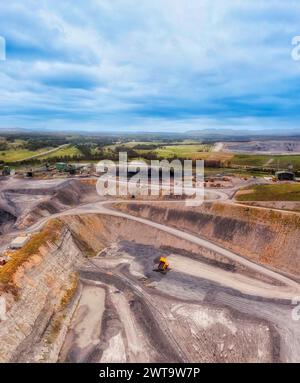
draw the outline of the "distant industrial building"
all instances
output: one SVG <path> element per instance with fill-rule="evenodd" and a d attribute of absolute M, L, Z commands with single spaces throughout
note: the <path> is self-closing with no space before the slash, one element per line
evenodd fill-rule
<path fill-rule="evenodd" d="M 23 247 L 29 240 L 29 236 L 20 236 L 18 237 L 17 237 L 11 242 L 10 247 L 12 249 L 19 249 Z"/>
<path fill-rule="evenodd" d="M 76 174 L 76 171 L 77 167 L 71 164 L 68 164 L 63 162 L 59 162 L 55 164 L 56 168 L 59 172 L 67 172 L 72 175 Z"/>
<path fill-rule="evenodd" d="M 295 179 L 295 173 L 294 173 L 290 171 L 279 171 L 275 173 L 276 177 L 279 181 L 294 181 Z"/>
<path fill-rule="evenodd" d="M 57 170 L 62 172 L 67 170 L 67 165 L 68 167 L 67 163 L 62 162 L 58 162 L 57 164 L 56 162 L 56 168 Z"/>

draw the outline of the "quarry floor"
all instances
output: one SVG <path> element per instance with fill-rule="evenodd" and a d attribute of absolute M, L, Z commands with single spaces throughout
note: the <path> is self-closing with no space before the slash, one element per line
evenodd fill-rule
<path fill-rule="evenodd" d="M 163 255 L 167 255 L 173 268 L 165 276 L 152 270 L 162 251 L 157 248 L 125 241 L 113 243 L 95 258 L 87 260 L 80 270 L 83 292 L 60 354 L 60 361 L 67 362 L 254 362 L 297 361 L 300 357 L 300 330 L 296 322 L 292 320 L 289 301 L 245 294 L 237 287 L 223 284 L 218 275 L 226 271 L 215 268 L 215 275 L 208 280 L 204 274 L 208 267 L 205 263 L 181 254 L 165 250 Z M 251 281 L 260 284 L 260 280 Z"/>

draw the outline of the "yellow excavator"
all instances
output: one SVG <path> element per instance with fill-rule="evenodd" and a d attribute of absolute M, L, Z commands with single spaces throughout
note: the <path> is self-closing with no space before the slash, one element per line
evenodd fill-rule
<path fill-rule="evenodd" d="M 166 257 L 160 257 L 159 262 L 157 268 L 154 269 L 154 271 L 160 272 L 164 274 L 166 274 L 169 269 L 169 263 Z"/>

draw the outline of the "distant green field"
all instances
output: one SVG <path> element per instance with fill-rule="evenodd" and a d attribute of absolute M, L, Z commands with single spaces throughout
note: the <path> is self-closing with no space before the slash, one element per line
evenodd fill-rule
<path fill-rule="evenodd" d="M 58 157 L 62 157 L 69 156 L 67 157 L 81 156 L 82 154 L 79 149 L 78 149 L 74 146 L 70 146 L 68 147 L 62 148 L 56 151 L 45 156 L 38 157 L 40 158 L 38 159 L 45 160 L 51 158 Z"/>
<path fill-rule="evenodd" d="M 273 159 L 267 155 L 256 155 L 240 154 L 236 154 L 238 155 L 234 155 L 233 160 L 232 158 L 231 163 L 235 165 L 248 166 L 264 166 L 269 160 Z"/>
<path fill-rule="evenodd" d="M 133 148 L 134 146 L 141 145 L 158 145 L 161 143 L 154 141 L 149 142 L 145 141 L 132 141 L 128 142 L 124 142 L 112 145 L 109 145 L 104 148 L 105 149 L 114 149 L 119 146 L 125 146 L 123 147 Z"/>
<path fill-rule="evenodd" d="M 152 152 L 160 157 L 167 158 L 172 158 L 172 157 L 188 159 L 204 159 L 208 157 L 211 153 L 212 145 L 202 144 L 196 141 L 191 140 L 187 140 L 182 142 L 175 145 L 163 145 L 162 142 L 155 141 L 147 142 L 148 141 L 141 142 L 135 141 L 106 146 L 104 149 L 109 151 L 109 149 L 114 150 L 118 146 L 126 148 L 127 147 L 132 149 L 136 151 L 141 157 L 145 154 Z M 160 146 L 156 148 L 150 147 L 154 145 Z M 141 150 L 138 146 L 144 146 Z M 149 145 L 149 149 L 147 148 Z"/>
<path fill-rule="evenodd" d="M 187 145 L 172 145 L 164 146 L 153 151 L 159 156 L 166 158 L 174 157 L 178 158 L 191 159 L 203 159 L 207 158 L 210 154 L 211 147 L 210 145 L 198 144 L 199 145 L 193 144 Z"/>
<path fill-rule="evenodd" d="M 249 166 L 268 167 L 276 169 L 286 169 L 291 164 L 295 170 L 300 170 L 300 155 L 272 155 L 240 154 L 235 154 L 231 161 L 231 165 Z"/>
<path fill-rule="evenodd" d="M 124 142 L 112 145 L 109 145 L 104 148 L 109 149 L 114 149 L 115 147 L 122 146 L 133 148 L 136 146 L 141 145 L 149 146 L 154 145 L 164 146 L 164 144 L 164 142 L 160 141 L 132 141 L 128 142 Z M 181 142 L 179 142 L 175 141 L 171 143 L 174 145 L 179 145 L 177 146 L 188 145 L 200 145 L 202 144 L 198 142 L 200 141 L 190 140 L 184 140 Z M 165 144 L 165 145 L 169 145 L 167 144 Z"/>
<path fill-rule="evenodd" d="M 285 155 L 281 156 L 276 156 L 274 159 L 273 167 L 274 165 L 275 169 L 278 164 L 279 168 L 286 168 L 291 164 L 295 170 L 300 170 L 300 155 Z"/>
<path fill-rule="evenodd" d="M 53 148 L 43 148 L 43 149 L 36 151 L 30 151 L 26 149 L 11 149 L 4 151 L 0 151 L 0 160 L 4 161 L 5 162 L 12 162 L 24 160 L 40 153 L 42 153 L 48 150 L 50 150 Z"/>
<path fill-rule="evenodd" d="M 270 174 L 263 172 L 257 171 L 253 171 L 245 170 L 237 168 L 229 168 L 225 167 L 219 168 L 211 168 L 205 167 L 205 176 L 216 176 L 217 174 L 228 175 L 233 175 L 241 177 L 246 177 L 248 178 L 253 176 L 258 177 L 262 177 Z"/>
<path fill-rule="evenodd" d="M 151 152 L 159 158 L 172 160 L 173 159 L 181 159 L 200 160 L 219 161 L 223 164 L 229 163 L 233 156 L 233 154 L 224 152 L 212 152 L 213 145 L 207 144 L 201 144 L 199 141 L 187 140 L 176 144 L 168 144 L 162 145 L 162 143 L 153 141 L 146 142 L 130 142 L 122 144 L 110 145 L 106 146 L 103 150 L 109 151 L 113 150 L 118 146 L 126 151 L 126 147 L 134 150 L 137 154 L 136 159 L 140 159 L 142 160 Z M 155 145 L 159 147 L 154 148 Z"/>
<path fill-rule="evenodd" d="M 272 185 L 257 185 L 247 188 L 249 189 L 244 189 L 237 193 L 236 198 L 239 201 L 300 201 L 300 184 L 276 184 Z"/>
<path fill-rule="evenodd" d="M 16 141 L 10 144 L 8 149 L 4 151 L 0 151 L 0 160 L 7 162 L 16 162 L 29 159 L 32 157 L 54 149 L 56 148 L 51 147 L 47 147 L 34 151 L 28 150 L 23 147 L 24 142 L 20 140 L 16 140 Z M 80 156 L 81 152 L 74 146 L 70 146 L 55 150 L 51 153 L 47 154 L 43 156 L 43 155 L 36 157 L 37 159 L 44 160 L 55 157 L 62 157 L 67 156 L 72 157 L 76 155 Z"/>

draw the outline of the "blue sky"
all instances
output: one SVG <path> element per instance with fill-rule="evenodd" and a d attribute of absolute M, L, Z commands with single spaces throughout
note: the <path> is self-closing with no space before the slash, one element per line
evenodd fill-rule
<path fill-rule="evenodd" d="M 0 4 L 0 35 L 6 39 L 6 61 L 0 61 L 0 127 L 23 127 L 41 129 L 120 130 L 163 131 L 183 131 L 197 129 L 263 129 L 282 131 L 300 128 L 300 61 L 293 61 L 291 57 L 291 40 L 296 35 L 300 35 L 300 2 L 296 0 L 111 0 L 17 1 L 11 0 Z"/>

